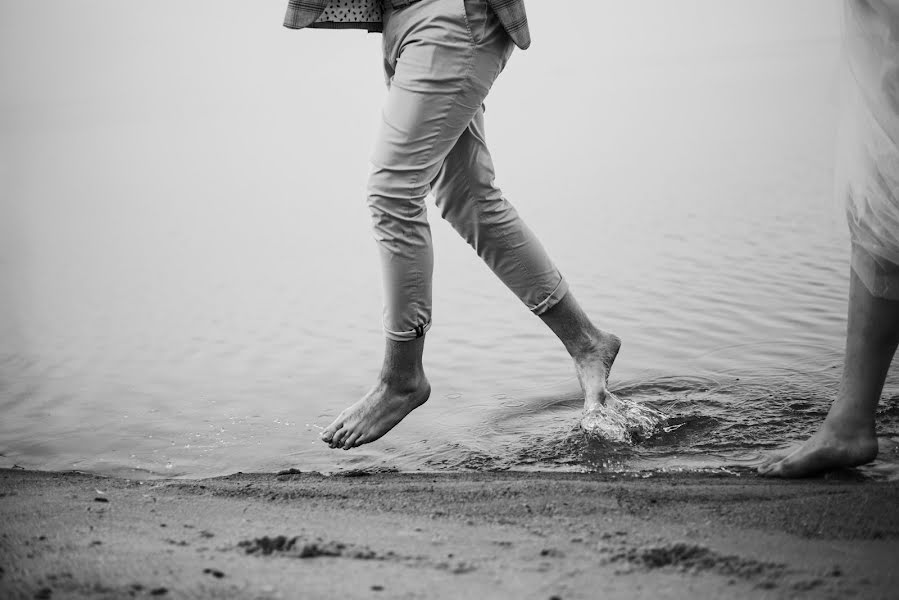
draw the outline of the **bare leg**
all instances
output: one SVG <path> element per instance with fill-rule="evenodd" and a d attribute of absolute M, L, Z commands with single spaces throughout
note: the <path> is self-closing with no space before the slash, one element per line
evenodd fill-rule
<path fill-rule="evenodd" d="M 584 411 L 589 411 L 599 406 L 608 406 L 614 409 L 618 402 L 617 398 L 608 392 L 607 385 L 608 376 L 621 345 L 620 339 L 613 334 L 600 330 L 594 326 L 570 291 L 559 302 L 539 316 L 562 342 L 569 354 L 573 358 L 578 379 L 585 396 Z"/>
<path fill-rule="evenodd" d="M 842 467 L 852 467 L 867 463 L 876 457 L 878 448 L 875 433 L 875 414 L 886 376 L 899 341 L 899 302 L 875 297 L 869 291 L 853 270 L 851 274 L 847 332 L 844 368 L 838 394 L 819 430 L 796 450 L 784 457 L 761 466 L 758 471 L 764 476 L 779 477 L 803 477 Z"/>
<path fill-rule="evenodd" d="M 380 438 L 396 425 L 413 410 L 423 404 L 429 397 L 430 385 L 424 373 L 422 359 L 425 338 L 421 337 L 414 340 L 405 342 L 387 340 L 382 370 L 376 383 L 364 397 L 343 411 L 322 433 L 321 438 L 333 448 L 349 449 Z"/>

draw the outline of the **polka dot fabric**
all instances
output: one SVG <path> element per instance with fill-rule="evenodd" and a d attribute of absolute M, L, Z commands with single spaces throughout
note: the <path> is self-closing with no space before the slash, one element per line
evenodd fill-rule
<path fill-rule="evenodd" d="M 326 23 L 380 23 L 382 19 L 382 13 L 381 0 L 331 0 L 316 23 L 320 25 Z"/>

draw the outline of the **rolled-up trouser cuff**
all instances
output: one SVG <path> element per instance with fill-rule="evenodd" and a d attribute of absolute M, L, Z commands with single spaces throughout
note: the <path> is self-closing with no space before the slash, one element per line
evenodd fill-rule
<path fill-rule="evenodd" d="M 384 327 L 384 332 L 387 338 L 393 341 L 403 342 L 412 341 L 423 336 L 431 327 L 431 321 L 410 331 L 405 331 L 399 332 L 390 330 Z"/>
<path fill-rule="evenodd" d="M 535 306 L 529 308 L 536 315 L 541 315 L 551 308 L 561 300 L 569 290 L 569 287 L 566 280 L 563 277 L 553 291 L 541 302 Z"/>

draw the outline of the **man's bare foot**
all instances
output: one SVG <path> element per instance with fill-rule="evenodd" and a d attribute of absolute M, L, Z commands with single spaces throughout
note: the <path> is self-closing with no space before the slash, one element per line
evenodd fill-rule
<path fill-rule="evenodd" d="M 650 436 L 664 419 L 662 414 L 646 405 L 619 398 L 608 390 L 608 376 L 621 345 L 620 339 L 615 335 L 600 331 L 595 343 L 587 351 L 575 355 L 574 359 L 576 371 L 585 397 L 584 410 L 580 423 L 582 429 L 588 434 L 609 441 L 621 443 L 629 443 Z"/>
<path fill-rule="evenodd" d="M 608 391 L 607 384 L 610 371 L 621 346 L 621 340 L 616 336 L 607 332 L 599 331 L 594 343 L 573 357 L 578 380 L 585 395 L 584 411 L 588 412 L 600 406 L 606 406 L 611 409 L 615 408 L 619 402 L 617 398 Z"/>
<path fill-rule="evenodd" d="M 853 467 L 868 463 L 876 458 L 878 450 L 877 440 L 872 425 L 851 428 L 843 426 L 835 427 L 825 420 L 820 429 L 810 438 L 798 448 L 779 460 L 767 461 L 757 469 L 762 476 L 771 477 L 797 478 L 810 476 L 841 468 Z"/>
<path fill-rule="evenodd" d="M 321 434 L 321 439 L 333 448 L 341 448 L 345 450 L 377 440 L 395 426 L 413 410 L 421 405 L 428 399 L 430 392 L 430 384 L 423 375 L 403 385 L 385 383 L 382 379 L 360 400 L 343 411 Z"/>

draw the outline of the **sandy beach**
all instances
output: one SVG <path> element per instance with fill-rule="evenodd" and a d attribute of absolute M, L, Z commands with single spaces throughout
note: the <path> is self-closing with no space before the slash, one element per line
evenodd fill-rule
<path fill-rule="evenodd" d="M 134 481 L 72 472 L 62 473 L 14 469 L 0 471 L 0 590 L 4 598 L 123 598 L 127 597 L 248 598 L 627 598 L 742 597 L 894 598 L 899 576 L 899 482 L 863 481 L 854 476 L 801 481 L 769 481 L 747 471 L 656 474 L 582 474 L 509 472 L 420 474 L 356 471 L 328 476 L 299 472 L 237 474 L 213 479 Z"/>

